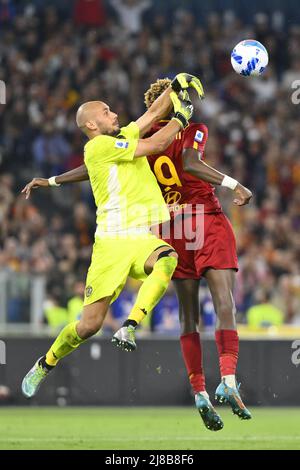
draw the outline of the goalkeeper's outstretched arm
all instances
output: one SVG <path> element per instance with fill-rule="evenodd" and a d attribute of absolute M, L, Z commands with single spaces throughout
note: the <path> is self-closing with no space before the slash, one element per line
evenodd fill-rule
<path fill-rule="evenodd" d="M 135 157 L 140 157 L 153 155 L 157 155 L 168 147 L 172 142 L 179 131 L 188 126 L 189 120 L 192 116 L 193 112 L 193 107 L 188 95 L 187 93 L 182 99 L 173 91 L 169 94 L 174 108 L 174 115 L 166 126 L 148 138 L 139 140 L 135 153 Z"/>
<path fill-rule="evenodd" d="M 143 137 L 152 127 L 154 123 L 160 120 L 169 115 L 173 107 L 172 102 L 170 96 L 172 89 L 170 85 L 154 102 L 150 107 L 141 117 L 136 120 L 136 123 L 139 128 L 140 132 L 140 137 Z"/>
<path fill-rule="evenodd" d="M 173 80 L 170 85 L 152 104 L 148 109 L 136 122 L 140 130 L 140 137 L 142 137 L 150 130 L 154 123 L 168 116 L 172 110 L 172 101 L 171 94 L 174 90 L 177 94 L 191 87 L 196 90 L 199 98 L 202 99 L 204 96 L 203 86 L 198 78 L 192 75 L 185 73 L 179 73 Z"/>

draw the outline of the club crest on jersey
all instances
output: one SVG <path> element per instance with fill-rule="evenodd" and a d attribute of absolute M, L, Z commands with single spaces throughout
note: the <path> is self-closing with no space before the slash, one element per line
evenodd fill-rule
<path fill-rule="evenodd" d="M 86 297 L 90 297 L 92 295 L 93 291 L 93 290 L 92 286 L 87 286 L 85 290 L 85 293 Z"/>
<path fill-rule="evenodd" d="M 204 137 L 204 133 L 199 130 L 197 130 L 195 136 L 194 140 L 199 143 L 201 143 L 202 142 Z"/>
<path fill-rule="evenodd" d="M 115 143 L 115 148 L 124 149 L 128 148 L 129 144 L 129 142 L 120 140 L 117 140 Z"/>

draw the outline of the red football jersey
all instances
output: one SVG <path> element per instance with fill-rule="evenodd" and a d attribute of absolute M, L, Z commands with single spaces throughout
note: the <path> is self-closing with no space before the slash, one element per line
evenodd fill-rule
<path fill-rule="evenodd" d="M 164 151 L 162 155 L 148 157 L 149 164 L 156 177 L 159 184 L 166 203 L 169 207 L 171 213 L 179 212 L 183 209 L 189 213 L 189 207 L 193 212 L 197 210 L 206 213 L 215 213 L 223 211 L 219 202 L 215 194 L 215 190 L 213 186 L 184 171 L 182 159 L 183 149 L 194 148 L 201 154 L 201 159 L 204 160 L 204 151 L 208 136 L 208 129 L 203 123 L 191 123 L 188 127 L 177 134 L 171 145 Z M 151 135 L 159 130 L 162 126 L 166 125 L 168 121 L 161 121 L 152 128 L 149 135 Z"/>

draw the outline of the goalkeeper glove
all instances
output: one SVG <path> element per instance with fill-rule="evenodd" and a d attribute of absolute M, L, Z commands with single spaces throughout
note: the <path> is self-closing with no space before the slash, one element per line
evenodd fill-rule
<path fill-rule="evenodd" d="M 196 91 L 200 99 L 204 99 L 204 92 L 202 84 L 200 80 L 196 77 L 192 75 L 185 73 L 180 73 L 172 80 L 171 85 L 172 89 L 177 93 L 190 87 L 193 87 Z"/>
<path fill-rule="evenodd" d="M 193 112 L 193 106 L 190 100 L 187 92 L 183 92 L 183 97 L 178 96 L 173 90 L 170 94 L 170 97 L 172 101 L 175 115 L 172 119 L 174 119 L 183 127 L 181 128 L 186 128 L 189 124 L 189 120 L 192 116 Z"/>

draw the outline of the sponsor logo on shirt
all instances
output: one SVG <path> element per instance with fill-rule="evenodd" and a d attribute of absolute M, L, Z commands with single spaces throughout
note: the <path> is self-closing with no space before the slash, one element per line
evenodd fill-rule
<path fill-rule="evenodd" d="M 171 205 L 175 204 L 179 202 L 181 198 L 181 193 L 177 191 L 169 191 L 164 195 L 164 199 L 167 205 Z"/>
<path fill-rule="evenodd" d="M 195 136 L 194 140 L 197 142 L 201 143 L 202 142 L 204 137 L 204 133 L 199 130 L 197 130 Z"/>
<path fill-rule="evenodd" d="M 115 148 L 124 149 L 128 148 L 129 144 L 130 143 L 125 141 L 119 140 L 118 139 L 115 143 Z"/>

